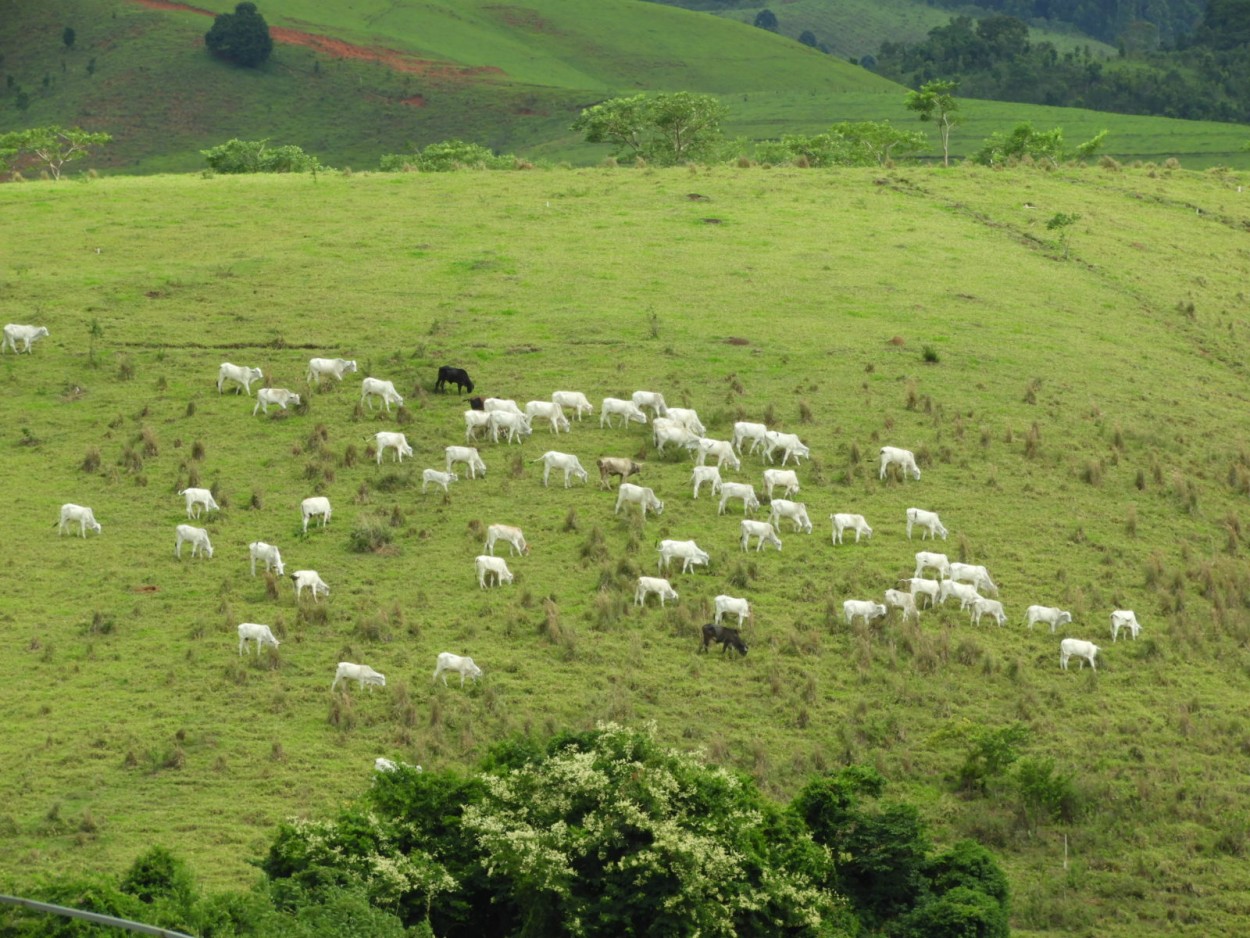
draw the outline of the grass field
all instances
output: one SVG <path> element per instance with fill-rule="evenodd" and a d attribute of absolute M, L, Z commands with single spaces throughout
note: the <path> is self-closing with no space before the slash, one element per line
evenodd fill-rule
<path fill-rule="evenodd" d="M 0 316 L 50 328 L 32 355 L 0 357 L 5 414 L 0 467 L 8 573 L 0 597 L 0 698 L 14 730 L 0 740 L 4 889 L 19 892 L 35 873 L 120 868 L 153 842 L 175 848 L 211 886 L 243 885 L 278 820 L 324 813 L 367 783 L 377 754 L 438 768 L 465 765 L 506 734 L 654 720 L 661 738 L 741 769 L 783 799 L 813 773 L 855 761 L 876 765 L 947 841 L 974 835 L 1002 855 L 1015 891 L 1013 923 L 1020 933 L 1231 935 L 1245 925 L 1248 834 L 1244 774 L 1250 593 L 1245 546 L 1250 469 L 1247 423 L 1246 194 L 1239 174 L 1151 170 L 986 171 L 909 169 L 886 173 L 745 169 L 211 178 L 163 176 L 4 186 L 0 198 L 13 239 L 3 258 Z M 645 428 L 600 429 L 596 418 L 555 439 L 540 429 L 524 446 L 481 444 L 488 476 L 422 495 L 419 475 L 464 435 L 459 398 L 430 393 L 438 365 L 466 366 L 483 394 L 527 400 L 579 388 L 595 401 L 645 388 L 698 409 L 712 436 L 727 438 L 734 419 L 757 419 L 802 435 L 815 456 L 798 471 L 815 533 L 782 532 L 784 551 L 742 555 L 736 513 L 719 518 L 712 498 L 690 499 L 690 460 L 653 456 Z M 938 511 L 952 535 L 938 548 L 991 569 L 1011 620 L 974 629 L 953 607 L 923 613 L 920 626 L 846 627 L 841 601 L 875 597 L 913 569 L 902 516 L 911 505 Z M 1077 823 L 1030 822 L 1009 789 L 974 798 L 954 791 L 970 730 L 1026 725 L 1028 754 L 1071 774 L 1085 812 Z M 532 460 L 547 451 L 640 457 L 665 510 L 657 519 L 613 515 L 613 495 L 592 484 L 544 488 Z M 360 373 L 312 393 L 307 413 L 253 418 L 251 398 L 215 391 L 221 361 L 260 366 L 273 384 L 303 391 L 305 362 L 314 354 L 357 359 Z M 681 600 L 663 610 L 631 605 L 635 577 L 656 572 L 656 541 L 692 537 L 713 555 L 709 571 L 672 577 Z M 698 633 L 718 592 L 750 598 L 747 658 L 697 655 Z M 318 569 L 333 593 L 319 606 L 248 574 L 246 544 L 259 538 L 280 545 L 289 569 Z M 509 561 L 516 583 L 483 592 L 472 575 L 486 523 L 521 525 L 533 552 Z M 1099 670 L 1058 670 L 1058 635 L 1023 629 L 1024 607 L 1039 602 L 1073 611 L 1067 634 L 1102 644 Z M 173 558 L 174 525 L 186 520 L 179 488 L 213 486 L 223 510 L 206 521 L 216 552 L 208 561 Z M 408 399 L 403 418 L 359 409 L 361 376 L 389 377 Z M 364 661 L 388 675 L 385 691 L 329 693 L 336 661 Z M 479 686 L 429 684 L 439 651 L 471 654 L 486 672 Z M 886 443 L 918 452 L 922 481 L 877 480 L 875 454 Z M 270 623 L 283 641 L 277 654 L 240 659 L 233 628 L 240 621 Z M 102 535 L 58 538 L 53 524 L 64 501 L 93 506 Z M 401 467 L 373 462 L 370 435 L 402 428 L 417 454 Z M 861 511 L 877 532 L 869 542 L 834 547 L 827 516 Z M 317 492 L 334 503 L 331 525 L 301 536 L 298 503 Z M 1131 607 L 1145 628 L 1138 641 L 1110 644 L 1108 615 Z M 1057 213 L 1075 213 L 1066 260 L 1045 223 Z M 381 530 L 391 543 L 358 553 L 352 541 Z M 758 456 L 727 477 L 761 483 Z"/>

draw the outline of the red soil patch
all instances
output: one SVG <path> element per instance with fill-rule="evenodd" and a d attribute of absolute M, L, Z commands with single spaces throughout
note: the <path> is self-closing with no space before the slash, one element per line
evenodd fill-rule
<path fill-rule="evenodd" d="M 419 108 L 425 106 L 426 102 L 425 98 L 420 94 L 401 99 L 399 103 L 410 106 Z"/>

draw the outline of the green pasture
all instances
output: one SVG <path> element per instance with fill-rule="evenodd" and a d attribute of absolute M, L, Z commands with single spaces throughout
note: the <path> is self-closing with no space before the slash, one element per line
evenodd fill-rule
<path fill-rule="evenodd" d="M 1015 929 L 1119 936 L 1236 934 L 1245 924 L 1248 603 L 1247 224 L 1243 174 L 1145 169 L 985 170 L 914 168 L 833 173 L 762 168 L 216 178 L 159 176 L 3 186 L 0 198 L 11 239 L 0 261 L 0 317 L 51 329 L 30 355 L 0 357 L 0 481 L 7 573 L 0 597 L 0 696 L 11 730 L 0 740 L 4 889 L 17 893 L 38 874 L 121 868 L 154 842 L 176 849 L 210 885 L 245 885 L 277 821 L 324 815 L 367 783 L 378 754 L 440 768 L 468 765 L 504 735 L 653 721 L 663 742 L 704 751 L 786 799 L 812 774 L 856 761 L 877 766 L 946 843 L 972 835 L 998 852 L 1013 879 Z M 596 416 L 557 438 L 540 428 L 523 446 L 480 444 L 488 475 L 422 495 L 419 475 L 465 438 L 460 397 L 431 391 L 439 364 L 467 367 L 480 393 L 526 401 L 571 388 L 598 400 L 648 388 L 698 410 L 713 437 L 728 438 L 734 419 L 762 420 L 803 437 L 814 456 L 798 470 L 814 533 L 782 532 L 784 550 L 745 555 L 738 548 L 740 508 L 721 518 L 708 494 L 691 499 L 689 458 L 652 454 L 646 428 L 600 429 Z M 922 612 L 921 625 L 846 626 L 842 601 L 877 597 L 913 569 L 904 510 L 936 509 L 952 534 L 937 549 L 990 568 L 1011 622 L 974 628 L 954 607 Z M 983 798 L 954 791 L 970 731 L 1020 722 L 1031 732 L 1024 752 L 1071 774 L 1084 811 L 1074 823 L 1029 820 L 1010 791 Z M 253 399 L 214 388 L 220 362 L 261 366 L 272 384 L 302 391 L 309 356 L 355 358 L 360 372 L 311 392 L 306 413 L 252 417 Z M 635 577 L 656 572 L 657 540 L 693 538 L 712 554 L 710 570 L 672 576 L 678 603 L 634 608 Z M 637 457 L 666 510 L 642 522 L 599 487 L 593 460 L 605 454 Z M 699 630 L 719 592 L 751 599 L 747 658 L 698 654 Z M 174 526 L 187 520 L 178 490 L 197 482 L 218 491 L 211 560 L 174 559 Z M 290 570 L 317 569 L 333 591 L 319 606 L 248 574 L 248 541 L 277 543 Z M 514 585 L 479 590 L 472 562 L 490 522 L 521 525 L 533 552 L 510 560 Z M 1068 634 L 1100 643 L 1099 671 L 1058 669 L 1058 635 L 1023 628 L 1024 609 L 1034 602 L 1072 610 Z M 548 448 L 578 454 L 591 483 L 543 488 L 535 460 Z M 478 686 L 430 685 L 438 652 L 471 654 L 486 672 Z M 408 399 L 402 416 L 359 409 L 359 378 L 389 377 Z M 385 690 L 329 692 L 336 661 L 365 661 L 388 676 Z M 878 480 L 875 454 L 887 443 L 917 451 L 921 481 Z M 374 463 L 368 440 L 379 429 L 403 429 L 417 453 L 401 466 Z M 235 624 L 267 622 L 283 641 L 276 655 L 238 657 Z M 869 542 L 833 546 L 828 517 L 834 511 L 863 512 L 876 532 Z M 62 502 L 92 505 L 103 534 L 58 537 L 54 525 Z M 332 499 L 331 524 L 301 535 L 298 503 L 315 492 Z M 1137 641 L 1110 643 L 1109 612 L 1131 607 L 1145 628 Z M 1064 255 L 1046 223 L 1059 212 L 1078 215 Z M 354 531 L 390 535 L 378 550 L 353 551 Z M 762 483 L 758 455 L 725 477 Z"/>

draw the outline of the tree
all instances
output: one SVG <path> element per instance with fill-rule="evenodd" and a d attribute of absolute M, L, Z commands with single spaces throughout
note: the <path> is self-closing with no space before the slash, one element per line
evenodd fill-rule
<path fill-rule="evenodd" d="M 778 19 L 774 13 L 768 9 L 764 9 L 759 12 L 754 19 L 753 24 L 756 27 L 775 32 L 778 28 Z"/>
<path fill-rule="evenodd" d="M 679 92 L 613 99 L 583 110 L 570 129 L 584 133 L 586 142 L 614 144 L 617 156 L 631 156 L 666 165 L 714 157 L 722 142 L 720 123 L 728 111 L 714 96 Z"/>
<path fill-rule="evenodd" d="M 922 122 L 934 121 L 938 124 L 941 136 L 944 162 L 944 166 L 949 166 L 949 137 L 951 129 L 959 123 L 956 114 L 959 106 L 953 95 L 958 83 L 954 81 L 936 79 L 926 83 L 917 91 L 908 92 L 905 103 L 908 109 L 916 112 Z"/>
<path fill-rule="evenodd" d="M 814 48 L 818 46 L 818 41 L 814 33 L 810 30 L 805 30 L 798 36 L 798 41 L 803 44 Z"/>
<path fill-rule="evenodd" d="M 50 126 L 6 133 L 0 136 L 0 153 L 9 152 L 15 155 L 21 152 L 30 153 L 46 166 L 53 179 L 59 180 L 64 164 L 88 156 L 90 147 L 104 144 L 112 140 L 111 134 L 103 133 L 91 133 L 78 128 L 65 129 L 58 126 Z"/>
<path fill-rule="evenodd" d="M 63 31 L 62 36 L 63 45 L 68 49 L 72 49 L 75 43 L 76 35 L 75 31 L 72 27 L 66 26 Z"/>
<path fill-rule="evenodd" d="M 316 157 L 306 153 L 299 146 L 289 145 L 271 148 L 267 147 L 267 140 L 247 141 L 233 139 L 213 148 L 200 151 L 213 171 L 224 174 L 315 172 L 324 168 Z"/>
<path fill-rule="evenodd" d="M 270 56 L 273 46 L 268 25 L 254 3 L 241 2 L 236 5 L 234 14 L 221 14 L 216 17 L 213 26 L 205 35 L 205 45 L 212 54 L 247 67 L 257 67 Z"/>

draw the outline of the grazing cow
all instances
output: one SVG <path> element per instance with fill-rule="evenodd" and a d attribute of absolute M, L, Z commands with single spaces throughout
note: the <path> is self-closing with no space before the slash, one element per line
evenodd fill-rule
<path fill-rule="evenodd" d="M 871 539 L 874 530 L 867 523 L 863 515 L 850 513 L 835 513 L 828 516 L 832 522 L 832 543 L 837 544 L 842 544 L 845 530 L 849 528 L 855 530 L 855 542 L 859 543 L 861 535 Z"/>
<path fill-rule="evenodd" d="M 431 482 L 441 486 L 444 492 L 448 493 L 448 484 L 453 481 L 458 481 L 458 475 L 453 472 L 444 472 L 429 468 L 423 470 L 422 494 L 426 492 L 428 484 Z"/>
<path fill-rule="evenodd" d="M 490 397 L 486 397 L 483 402 L 483 410 L 486 412 L 501 412 L 519 415 L 523 415 L 523 412 L 515 400 Z"/>
<path fill-rule="evenodd" d="M 543 483 L 547 487 L 550 474 L 553 469 L 563 471 L 564 481 L 564 487 L 571 487 L 570 477 L 575 476 L 588 483 L 588 473 L 582 466 L 576 455 L 568 454 L 555 451 L 548 451 L 538 459 L 531 462 L 544 462 Z"/>
<path fill-rule="evenodd" d="M 706 438 L 700 438 L 697 445 L 697 454 L 696 463 L 701 466 L 705 464 L 708 456 L 715 456 L 717 460 L 717 466 L 721 468 L 727 461 L 734 470 L 740 470 L 741 466 L 740 460 L 730 441 L 723 441 Z"/>
<path fill-rule="evenodd" d="M 409 444 L 403 432 L 379 431 L 375 435 L 376 462 L 380 466 L 384 453 L 388 449 L 394 449 L 397 462 L 402 463 L 403 456 L 413 456 L 413 449 Z"/>
<path fill-rule="evenodd" d="M 552 402 L 562 407 L 571 409 L 580 423 L 584 414 L 588 415 L 593 413 L 593 407 L 583 392 L 569 391 L 555 391 L 552 395 Z"/>
<path fill-rule="evenodd" d="M 919 621 L 919 615 L 914 596 L 909 592 L 892 589 L 887 589 L 884 594 L 885 605 L 888 607 L 901 609 L 903 613 L 903 621 Z"/>
<path fill-rule="evenodd" d="M 893 465 L 899 466 L 904 479 L 909 471 L 917 481 L 921 478 L 921 472 L 916 463 L 914 455 L 910 450 L 887 446 L 880 449 L 880 467 L 879 478 L 884 478 L 889 467 Z"/>
<path fill-rule="evenodd" d="M 300 406 L 302 402 L 300 395 L 287 389 L 279 388 L 259 388 L 253 412 L 254 417 L 258 411 L 267 415 L 269 405 L 276 405 L 285 411 L 289 405 Z"/>
<path fill-rule="evenodd" d="M 772 499 L 774 488 L 779 485 L 785 486 L 782 495 L 787 498 L 801 491 L 795 470 L 773 469 L 765 469 L 763 474 L 764 484 L 769 498 Z"/>
<path fill-rule="evenodd" d="M 865 600 L 847 600 L 843 603 L 844 615 L 848 625 L 853 625 L 855 617 L 863 617 L 865 625 L 870 624 L 874 619 L 883 618 L 887 615 L 888 611 L 885 605 Z"/>
<path fill-rule="evenodd" d="M 16 324 L 6 324 L 3 329 L 3 339 L 0 343 L 0 354 L 7 348 L 11 348 L 15 354 L 19 354 L 23 350 L 29 354 L 32 350 L 32 343 L 42 337 L 47 337 L 49 333 L 47 327 Z M 17 346 L 18 341 L 23 342 L 23 349 L 19 350 Z"/>
<path fill-rule="evenodd" d="M 219 506 L 215 501 L 209 489 L 189 487 L 177 493 L 185 497 L 186 503 L 186 513 L 188 518 L 197 518 L 201 513 L 201 508 L 205 512 L 212 510 L 219 510 Z"/>
<path fill-rule="evenodd" d="M 922 541 L 926 536 L 935 539 L 940 535 L 943 540 L 947 539 L 948 531 L 942 524 L 937 513 L 913 507 L 906 510 L 906 525 L 907 537 L 911 540 L 913 527 L 919 525 L 922 529 Z"/>
<path fill-rule="evenodd" d="M 914 577 L 920 577 L 925 569 L 931 568 L 936 570 L 942 576 L 949 576 L 950 570 L 950 562 L 945 554 L 922 551 L 915 554 L 916 565 Z"/>
<path fill-rule="evenodd" d="M 493 573 L 497 586 L 502 586 L 505 582 L 511 584 L 514 579 L 503 558 L 489 555 L 478 555 L 475 559 L 475 568 L 480 588 L 486 589 L 488 579 Z"/>
<path fill-rule="evenodd" d="M 635 598 L 635 605 L 644 606 L 646 598 L 649 594 L 653 593 L 659 596 L 662 608 L 665 604 L 666 599 L 678 600 L 678 595 L 667 579 L 655 577 L 640 576 L 636 587 Z"/>
<path fill-rule="evenodd" d="M 459 393 L 473 393 L 474 384 L 465 370 L 461 368 L 450 366 L 440 366 L 434 389 L 439 392 L 444 392 L 448 384 L 456 385 Z"/>
<path fill-rule="evenodd" d="M 393 403 L 400 407 L 404 405 L 404 399 L 397 391 L 392 381 L 367 377 L 362 380 L 362 388 L 361 403 L 367 403 L 369 409 L 373 410 L 372 399 L 375 395 L 383 400 L 386 412 L 390 412 L 390 405 Z"/>
<path fill-rule="evenodd" d="M 682 573 L 688 572 L 692 566 L 702 565 L 707 567 L 710 559 L 708 554 L 700 548 L 694 540 L 681 541 L 669 539 L 661 540 L 658 549 L 660 555 L 658 562 L 659 570 L 666 570 L 674 557 L 682 560 Z"/>
<path fill-rule="evenodd" d="M 239 654 L 242 655 L 247 641 L 253 639 L 256 643 L 256 649 L 258 656 L 263 646 L 268 645 L 277 648 L 280 644 L 268 625 L 252 623 L 239 623 L 237 630 L 239 641 Z"/>
<path fill-rule="evenodd" d="M 961 611 L 967 608 L 982 598 L 977 591 L 974 585 L 962 583 L 949 579 L 943 579 L 940 583 L 938 598 L 939 604 L 944 604 L 947 598 L 954 596 L 960 600 L 960 607 Z"/>
<path fill-rule="evenodd" d="M 308 521 L 315 516 L 320 518 L 319 526 L 324 528 L 331 518 L 332 511 L 329 499 L 323 496 L 316 496 L 303 499 L 301 505 L 302 524 L 303 533 L 307 534 Z"/>
<path fill-rule="evenodd" d="M 560 405 L 547 401 L 530 401 L 525 405 L 524 412 L 527 418 L 532 422 L 535 417 L 549 421 L 551 432 L 558 434 L 562 429 L 566 432 L 571 432 L 571 425 Z"/>
<path fill-rule="evenodd" d="M 974 584 L 977 588 L 997 595 L 998 589 L 991 579 L 985 566 L 955 562 L 951 562 L 949 566 L 950 571 L 948 575 L 950 579 Z"/>
<path fill-rule="evenodd" d="M 58 528 L 58 536 L 65 533 L 69 524 L 77 521 L 80 525 L 80 536 L 85 538 L 88 526 L 98 534 L 102 532 L 102 528 L 95 518 L 91 508 L 70 503 L 66 503 L 61 507 Z"/>
<path fill-rule="evenodd" d="M 522 531 L 519 527 L 501 524 L 492 524 L 488 526 L 485 547 L 488 553 L 493 556 L 495 543 L 502 540 L 508 543 L 510 550 L 509 555 L 511 556 L 515 553 L 525 555 L 530 552 Z"/>
<path fill-rule="evenodd" d="M 249 551 L 251 575 L 256 576 L 256 565 L 258 560 L 262 562 L 267 573 L 272 569 L 276 570 L 278 576 L 284 576 L 284 563 L 277 547 L 262 541 L 256 541 L 249 544 Z"/>
<path fill-rule="evenodd" d="M 667 418 L 658 418 L 653 421 L 653 441 L 658 453 L 663 453 L 666 445 L 671 443 L 691 451 L 697 447 L 700 437 L 685 426 L 678 425 Z"/>
<path fill-rule="evenodd" d="M 433 674 L 432 682 L 442 675 L 444 685 L 447 686 L 446 677 L 446 672 L 455 672 L 460 674 L 460 686 L 464 686 L 466 677 L 477 681 L 483 673 L 480 667 L 476 665 L 471 657 L 461 656 L 446 652 L 438 653 L 436 661 L 436 668 Z"/>
<path fill-rule="evenodd" d="M 703 436 L 706 430 L 694 409 L 686 408 L 667 408 L 666 417 L 677 425 L 685 427 L 697 436 Z"/>
<path fill-rule="evenodd" d="M 693 498 L 697 499 L 702 485 L 706 482 L 711 482 L 713 496 L 719 494 L 723 485 L 718 466 L 695 466 L 692 473 L 693 491 Z"/>
<path fill-rule="evenodd" d="M 913 577 L 900 580 L 900 585 L 907 585 L 908 590 L 913 597 L 928 596 L 930 607 L 938 604 L 941 584 L 936 580 Z"/>
<path fill-rule="evenodd" d="M 477 449 L 473 447 L 455 446 L 446 446 L 445 451 L 445 470 L 450 473 L 454 464 L 464 462 L 468 467 L 468 477 L 474 480 L 479 471 L 484 478 L 486 474 L 486 467 L 479 454 Z"/>
<path fill-rule="evenodd" d="M 727 503 L 732 499 L 742 499 L 745 516 L 749 511 L 757 511 L 761 506 L 752 485 L 745 483 L 726 482 L 722 484 L 721 496 L 718 509 L 718 514 L 725 514 Z"/>
<path fill-rule="evenodd" d="M 743 551 L 748 550 L 750 539 L 754 537 L 759 538 L 755 549 L 758 553 L 766 543 L 774 545 L 778 550 L 782 550 L 782 543 L 770 523 L 766 521 L 757 521 L 745 518 L 741 522 L 741 531 L 740 546 Z"/>
<path fill-rule="evenodd" d="M 632 395 L 632 403 L 641 410 L 648 407 L 652 409 L 654 417 L 666 417 L 667 409 L 662 393 L 646 391 L 635 391 Z"/>
<path fill-rule="evenodd" d="M 306 381 L 310 385 L 324 377 L 331 377 L 336 380 L 341 381 L 345 373 L 357 373 L 356 360 L 313 358 L 309 360 L 306 376 Z"/>
<path fill-rule="evenodd" d="M 188 525 L 181 524 L 176 527 L 176 534 L 175 555 L 180 559 L 181 546 L 185 542 L 189 542 L 192 546 L 191 555 L 192 559 L 199 553 L 211 558 L 213 554 L 213 549 L 206 530 Z"/>
<path fill-rule="evenodd" d="M 522 414 L 499 410 L 488 412 L 488 426 L 493 442 L 499 443 L 499 433 L 501 429 L 506 429 L 506 443 L 521 442 L 532 433 L 529 418 Z"/>
<path fill-rule="evenodd" d="M 1026 624 L 1031 630 L 1037 621 L 1050 624 L 1050 632 L 1054 633 L 1057 627 L 1073 622 L 1071 613 L 1054 607 L 1047 607 L 1039 605 L 1030 605 L 1026 611 Z"/>
<path fill-rule="evenodd" d="M 811 535 L 813 528 L 812 524 L 808 516 L 805 504 L 782 499 L 774 499 L 771 503 L 769 521 L 780 534 L 780 520 L 788 517 L 793 523 L 797 530 Z"/>
<path fill-rule="evenodd" d="M 1082 659 L 1081 665 L 1083 669 L 1085 661 L 1088 661 L 1092 669 L 1096 671 L 1096 657 L 1100 647 L 1088 641 L 1071 638 L 1066 638 L 1061 641 L 1060 650 L 1060 664 L 1062 669 L 1067 670 L 1069 658 L 1075 656 Z"/>
<path fill-rule="evenodd" d="M 648 509 L 652 510 L 656 515 L 663 513 L 663 502 L 657 498 L 654 492 L 651 488 L 639 486 L 631 483 L 622 482 L 619 487 L 614 514 L 619 514 L 620 508 L 627 503 L 632 503 L 640 505 L 644 520 Z"/>
<path fill-rule="evenodd" d="M 464 416 L 466 427 L 465 439 L 467 444 L 473 442 L 479 429 L 489 431 L 491 420 L 492 412 L 487 412 L 481 409 L 464 411 Z"/>
<path fill-rule="evenodd" d="M 743 622 L 750 614 L 750 610 L 748 600 L 744 598 L 737 598 L 722 594 L 714 597 L 714 623 L 720 625 L 724 614 L 736 615 L 738 619 L 738 628 L 742 626 Z"/>
<path fill-rule="evenodd" d="M 783 453 L 782 466 L 786 465 L 792 455 L 798 464 L 802 456 L 810 459 L 810 450 L 799 438 L 796 434 L 768 431 L 765 436 L 764 449 L 764 456 L 768 462 L 772 462 L 772 454 L 780 449 Z"/>
<path fill-rule="evenodd" d="M 250 384 L 255 381 L 263 380 L 263 374 L 260 368 L 241 366 L 223 362 L 219 367 L 219 372 L 217 380 L 217 387 L 219 394 L 222 393 L 225 382 L 230 381 L 241 387 L 250 395 Z"/>
<path fill-rule="evenodd" d="M 617 476 L 620 482 L 624 482 L 628 477 L 641 472 L 643 465 L 636 462 L 631 459 L 622 457 L 603 457 L 598 459 L 596 463 L 599 470 L 601 481 L 601 488 L 610 488 L 610 480 L 612 476 Z"/>
<path fill-rule="evenodd" d="M 374 686 L 386 686 L 385 676 L 367 665 L 348 662 L 340 662 L 337 667 L 335 677 L 330 690 L 335 689 L 340 680 L 347 682 L 353 680 L 357 681 L 362 691 L 367 684 L 371 693 Z"/>
<path fill-rule="evenodd" d="M 1006 623 L 1007 617 L 1000 601 L 984 598 L 979 598 L 970 605 L 970 617 L 973 624 L 979 625 L 983 615 L 990 615 L 1000 627 Z"/>
<path fill-rule="evenodd" d="M 747 654 L 748 646 L 742 639 L 738 629 L 714 623 L 709 623 L 702 626 L 703 642 L 699 652 L 706 652 L 711 642 L 719 642 L 722 646 L 722 654 L 732 647 L 743 656 Z"/>
<path fill-rule="evenodd" d="M 766 446 L 766 436 L 769 431 L 766 424 L 740 421 L 734 423 L 731 443 L 740 454 L 743 441 L 750 439 L 752 443 L 749 453 L 754 453 L 757 447 Z"/>
<path fill-rule="evenodd" d="M 297 603 L 301 598 L 304 587 L 310 589 L 315 603 L 319 602 L 318 595 L 329 595 L 330 589 L 315 570 L 299 570 L 290 575 L 295 587 Z"/>
<path fill-rule="evenodd" d="M 1122 629 L 1126 629 L 1135 641 L 1141 628 L 1132 610 L 1116 610 L 1111 615 L 1111 629 L 1114 643 L 1118 637 L 1118 632 Z"/>
<path fill-rule="evenodd" d="M 601 417 L 600 424 L 602 429 L 605 425 L 612 428 L 612 416 L 616 415 L 622 418 L 621 426 L 625 426 L 631 421 L 646 424 L 647 418 L 644 412 L 631 401 L 613 398 L 604 398 L 601 405 Z"/>

